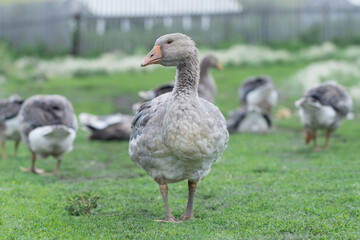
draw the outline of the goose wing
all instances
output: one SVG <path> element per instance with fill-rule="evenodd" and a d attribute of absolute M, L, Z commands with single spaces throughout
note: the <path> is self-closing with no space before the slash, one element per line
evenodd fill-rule
<path fill-rule="evenodd" d="M 305 97 L 307 98 L 311 98 L 319 102 L 320 104 L 330 106 L 339 114 L 342 116 L 345 116 L 351 111 L 352 107 L 352 101 L 348 94 L 346 92 L 345 88 L 342 87 L 335 84 L 326 83 L 314 88 L 309 90 L 306 95 Z"/>
<path fill-rule="evenodd" d="M 10 119 L 18 115 L 19 111 L 21 107 L 22 103 L 5 100 L 0 102 L 0 120 L 5 120 Z"/>
<path fill-rule="evenodd" d="M 100 140 L 104 141 L 117 140 L 129 140 L 130 136 L 131 124 L 131 122 L 122 122 L 120 123 L 115 123 L 107 126 L 106 128 L 102 129 L 92 129 L 92 133 L 90 137 L 88 138 L 91 140 Z"/>
<path fill-rule="evenodd" d="M 120 113 L 112 114 L 110 115 L 98 116 L 88 113 L 80 113 L 79 116 L 80 123 L 86 128 L 88 128 L 92 130 L 101 130 L 106 128 L 110 126 L 110 125 L 126 123 L 127 122 L 131 122 L 133 118 L 133 116 L 127 115 Z"/>
<path fill-rule="evenodd" d="M 145 131 L 147 127 L 151 127 L 148 124 L 149 120 L 155 118 L 155 117 L 160 119 L 158 120 L 161 120 L 164 113 L 165 108 L 164 105 L 166 101 L 166 100 L 170 95 L 172 93 L 166 93 L 157 97 L 150 101 L 143 103 L 138 110 L 138 111 L 133 120 L 131 126 L 131 131 L 130 140 L 134 139 L 139 135 L 140 135 Z"/>

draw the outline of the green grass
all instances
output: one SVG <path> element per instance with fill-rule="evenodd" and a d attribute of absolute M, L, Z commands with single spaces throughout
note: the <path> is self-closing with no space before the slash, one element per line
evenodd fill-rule
<path fill-rule="evenodd" d="M 227 150 L 212 168 L 211 172 L 198 186 L 195 199 L 194 220 L 177 224 L 161 224 L 153 221 L 164 217 L 165 213 L 162 199 L 157 184 L 129 159 L 127 142 L 89 142 L 86 138 L 87 134 L 79 129 L 74 151 L 65 155 L 59 176 L 47 177 L 24 173 L 19 170 L 19 166 L 28 167 L 30 163 L 30 155 L 25 146 L 21 145 L 18 157 L 0 161 L 0 239 L 211 239 L 360 239 L 359 219 L 360 163 L 358 159 L 360 143 L 358 137 L 360 130 L 359 118 L 345 122 L 332 137 L 329 151 L 313 152 L 310 146 L 304 144 L 301 127 L 297 118 L 276 121 L 273 132 L 266 135 L 231 135 Z M 174 79 L 174 69 L 162 68 L 151 72 L 133 72 L 105 76 L 101 75 L 83 78 L 55 79 L 40 84 L 27 80 L 12 79 L 2 86 L 3 91 L 17 92 L 26 97 L 36 93 L 49 94 L 57 93 L 65 95 L 73 102 L 76 112 L 91 112 L 97 114 L 107 114 L 116 111 L 130 112 L 130 103 L 138 101 L 136 92 Z M 225 115 L 238 105 L 237 89 L 244 77 L 260 74 L 268 74 L 274 78 L 282 94 L 280 105 L 293 108 L 293 101 L 300 96 L 287 95 L 287 80 L 306 63 L 294 63 L 252 67 L 228 68 L 221 72 L 212 71 L 218 83 L 219 93 L 216 103 Z M 68 197 L 85 192 L 97 193 L 100 197 L 93 215 L 70 216 L 65 209 Z M 185 209 L 187 198 L 187 182 L 168 185 L 170 206 L 175 217 L 179 218 Z M 51 170 L 56 164 L 55 159 L 37 160 L 37 167 Z M 13 150 L 10 141 L 7 145 L 8 154 Z M 319 143 L 324 142 L 324 136 L 320 135 Z"/>

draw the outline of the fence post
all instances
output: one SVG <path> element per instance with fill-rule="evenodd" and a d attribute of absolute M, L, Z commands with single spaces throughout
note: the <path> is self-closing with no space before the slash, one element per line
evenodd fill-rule
<path fill-rule="evenodd" d="M 329 41 L 331 38 L 330 31 L 331 27 L 330 14 L 330 8 L 328 4 L 324 5 L 326 6 L 322 6 L 322 41 Z"/>
<path fill-rule="evenodd" d="M 80 54 L 80 25 L 81 17 L 80 13 L 76 13 L 73 18 L 74 22 L 74 28 L 72 34 L 72 42 L 71 51 L 71 55 L 75 56 L 79 56 Z"/>
<path fill-rule="evenodd" d="M 270 9 L 267 7 L 263 7 L 260 12 L 261 24 L 261 42 L 264 43 L 268 43 L 269 41 L 269 28 L 270 22 L 269 24 Z"/>

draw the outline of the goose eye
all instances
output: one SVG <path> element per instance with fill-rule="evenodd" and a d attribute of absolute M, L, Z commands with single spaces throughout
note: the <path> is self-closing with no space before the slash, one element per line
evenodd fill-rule
<path fill-rule="evenodd" d="M 168 39 L 167 44 L 171 44 L 173 41 L 174 40 L 169 40 Z"/>

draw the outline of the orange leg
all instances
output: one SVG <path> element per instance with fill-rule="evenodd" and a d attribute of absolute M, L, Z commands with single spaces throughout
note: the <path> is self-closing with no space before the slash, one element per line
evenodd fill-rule
<path fill-rule="evenodd" d="M 40 169 L 36 169 L 35 167 L 36 157 L 36 153 L 32 152 L 31 159 L 31 167 L 29 168 L 24 168 L 20 167 L 21 171 L 26 172 L 30 172 L 41 175 L 42 174 L 44 174 L 44 170 Z"/>
<path fill-rule="evenodd" d="M 45 175 L 49 176 L 57 174 L 59 172 L 61 163 L 61 158 L 58 158 L 57 161 L 57 165 L 55 169 L 51 172 L 47 173 L 43 173 L 43 175 Z"/>
<path fill-rule="evenodd" d="M 313 135 L 311 130 L 306 130 L 304 134 L 305 143 L 308 144 L 312 141 L 312 137 Z"/>
<path fill-rule="evenodd" d="M 17 155 L 18 148 L 20 141 L 21 140 L 16 140 L 15 142 L 14 149 L 14 154 L 13 152 L 14 159 Z"/>
<path fill-rule="evenodd" d="M 187 207 L 185 212 L 181 217 L 180 219 L 185 221 L 188 220 L 192 219 L 193 215 L 193 205 L 194 197 L 197 185 L 197 183 L 195 182 L 191 182 L 189 179 L 188 183 L 188 187 L 189 191 Z"/>
<path fill-rule="evenodd" d="M 317 137 L 317 133 L 315 129 L 314 131 L 313 129 L 312 136 L 314 143 L 314 151 L 319 151 L 319 148 L 316 141 Z"/>
<path fill-rule="evenodd" d="M 178 221 L 171 213 L 169 206 L 168 199 L 167 194 L 168 196 L 168 187 L 166 183 L 162 183 L 164 184 L 159 184 L 161 194 L 163 198 L 165 206 L 166 214 L 166 218 L 163 220 L 156 220 L 154 221 L 161 222 L 178 222 Z"/>
<path fill-rule="evenodd" d="M 2 157 L 3 159 L 7 159 L 7 157 L 5 145 L 5 141 L 2 141 L 1 143 L 2 153 Z"/>
<path fill-rule="evenodd" d="M 329 140 L 332 132 L 331 130 L 327 130 L 326 135 L 326 140 L 324 145 L 324 149 L 328 149 Z"/>

